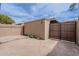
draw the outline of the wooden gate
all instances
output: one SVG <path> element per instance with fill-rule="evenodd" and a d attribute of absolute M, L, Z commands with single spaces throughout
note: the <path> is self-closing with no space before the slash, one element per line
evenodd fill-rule
<path fill-rule="evenodd" d="M 53 23 L 55 24 L 50 24 L 50 32 L 49 37 L 52 38 L 60 39 L 60 23 Z"/>
<path fill-rule="evenodd" d="M 70 21 L 72 22 L 66 22 L 59 24 L 61 23 L 58 23 L 50 24 L 50 30 L 49 37 L 52 38 L 64 40 L 75 42 L 76 42 L 76 22 L 74 21 Z"/>
<path fill-rule="evenodd" d="M 65 22 L 61 24 L 61 40 L 65 40 L 69 41 L 76 42 L 76 22 L 74 21 L 70 22 Z"/>

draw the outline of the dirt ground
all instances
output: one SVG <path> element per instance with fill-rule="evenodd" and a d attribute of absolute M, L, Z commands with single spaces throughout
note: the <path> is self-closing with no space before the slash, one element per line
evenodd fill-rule
<path fill-rule="evenodd" d="M 43 56 L 47 55 L 51 50 L 52 52 L 52 50 L 57 43 L 59 41 L 52 40 L 46 39 L 48 40 L 40 40 L 32 38 L 31 38 L 24 36 L 7 36 L 5 37 L 0 37 L 0 44 L 1 42 L 0 47 L 0 55 L 3 56 Z"/>

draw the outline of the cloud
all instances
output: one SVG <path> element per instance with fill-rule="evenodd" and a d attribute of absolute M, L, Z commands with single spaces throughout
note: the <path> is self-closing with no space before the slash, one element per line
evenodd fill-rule
<path fill-rule="evenodd" d="M 16 20 L 16 19 L 23 20 L 24 18 L 28 19 L 26 18 L 35 18 L 35 17 L 28 13 L 23 9 L 20 7 L 15 6 L 10 4 L 3 4 L 1 5 L 2 9 L 1 7 L 1 12 L 2 14 L 6 14 L 6 15 L 10 16 Z M 23 19 L 20 19 L 21 18 Z"/>
<path fill-rule="evenodd" d="M 8 15 L 15 16 L 28 16 L 33 17 L 33 16 L 29 14 L 23 9 L 19 7 L 14 6 L 10 4 L 2 4 L 2 8 L 1 9 L 4 13 L 4 11 L 8 13 L 10 14 Z"/>
<path fill-rule="evenodd" d="M 62 21 L 67 20 L 74 20 L 79 17 L 79 12 L 78 14 L 79 10 L 79 6 L 77 9 L 76 7 L 73 11 L 65 10 L 67 11 L 62 11 L 57 17 L 57 18 L 62 19 L 64 20 Z"/>
<path fill-rule="evenodd" d="M 23 21 L 30 21 L 34 19 L 35 21 L 35 19 L 44 18 L 56 17 L 60 17 L 59 18 L 60 19 L 64 18 L 59 16 L 61 16 L 61 13 L 63 11 L 67 10 L 70 4 L 54 3 L 13 3 L 7 4 L 9 3 L 5 4 L 7 3 L 2 3 L 1 7 L 1 11 L 2 13 L 7 15 L 11 17 L 17 21 L 17 23 Z M 63 13 L 62 13 L 63 16 L 65 14 Z"/>

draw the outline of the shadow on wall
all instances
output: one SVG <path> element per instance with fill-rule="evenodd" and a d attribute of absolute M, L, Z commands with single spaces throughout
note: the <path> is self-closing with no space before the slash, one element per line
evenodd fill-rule
<path fill-rule="evenodd" d="M 24 26 L 22 26 L 21 31 L 21 35 L 24 35 Z"/>

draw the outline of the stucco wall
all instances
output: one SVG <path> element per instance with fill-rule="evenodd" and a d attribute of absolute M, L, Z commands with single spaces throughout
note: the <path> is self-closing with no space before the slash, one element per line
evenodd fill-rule
<path fill-rule="evenodd" d="M 35 21 L 29 22 L 24 24 L 24 32 L 25 36 L 27 34 L 33 34 L 38 36 L 39 37 L 43 39 L 45 39 L 45 21 L 43 20 L 38 20 L 40 21 Z"/>
<path fill-rule="evenodd" d="M 45 20 L 45 39 L 48 39 L 49 37 L 49 27 L 50 21 L 49 20 Z"/>
<path fill-rule="evenodd" d="M 79 46 L 79 20 L 77 21 L 76 22 L 76 41 Z"/>
<path fill-rule="evenodd" d="M 5 36 L 15 35 L 19 35 L 23 34 L 23 30 L 21 29 L 23 29 L 21 25 L 8 25 L 0 24 L 0 37 Z"/>

